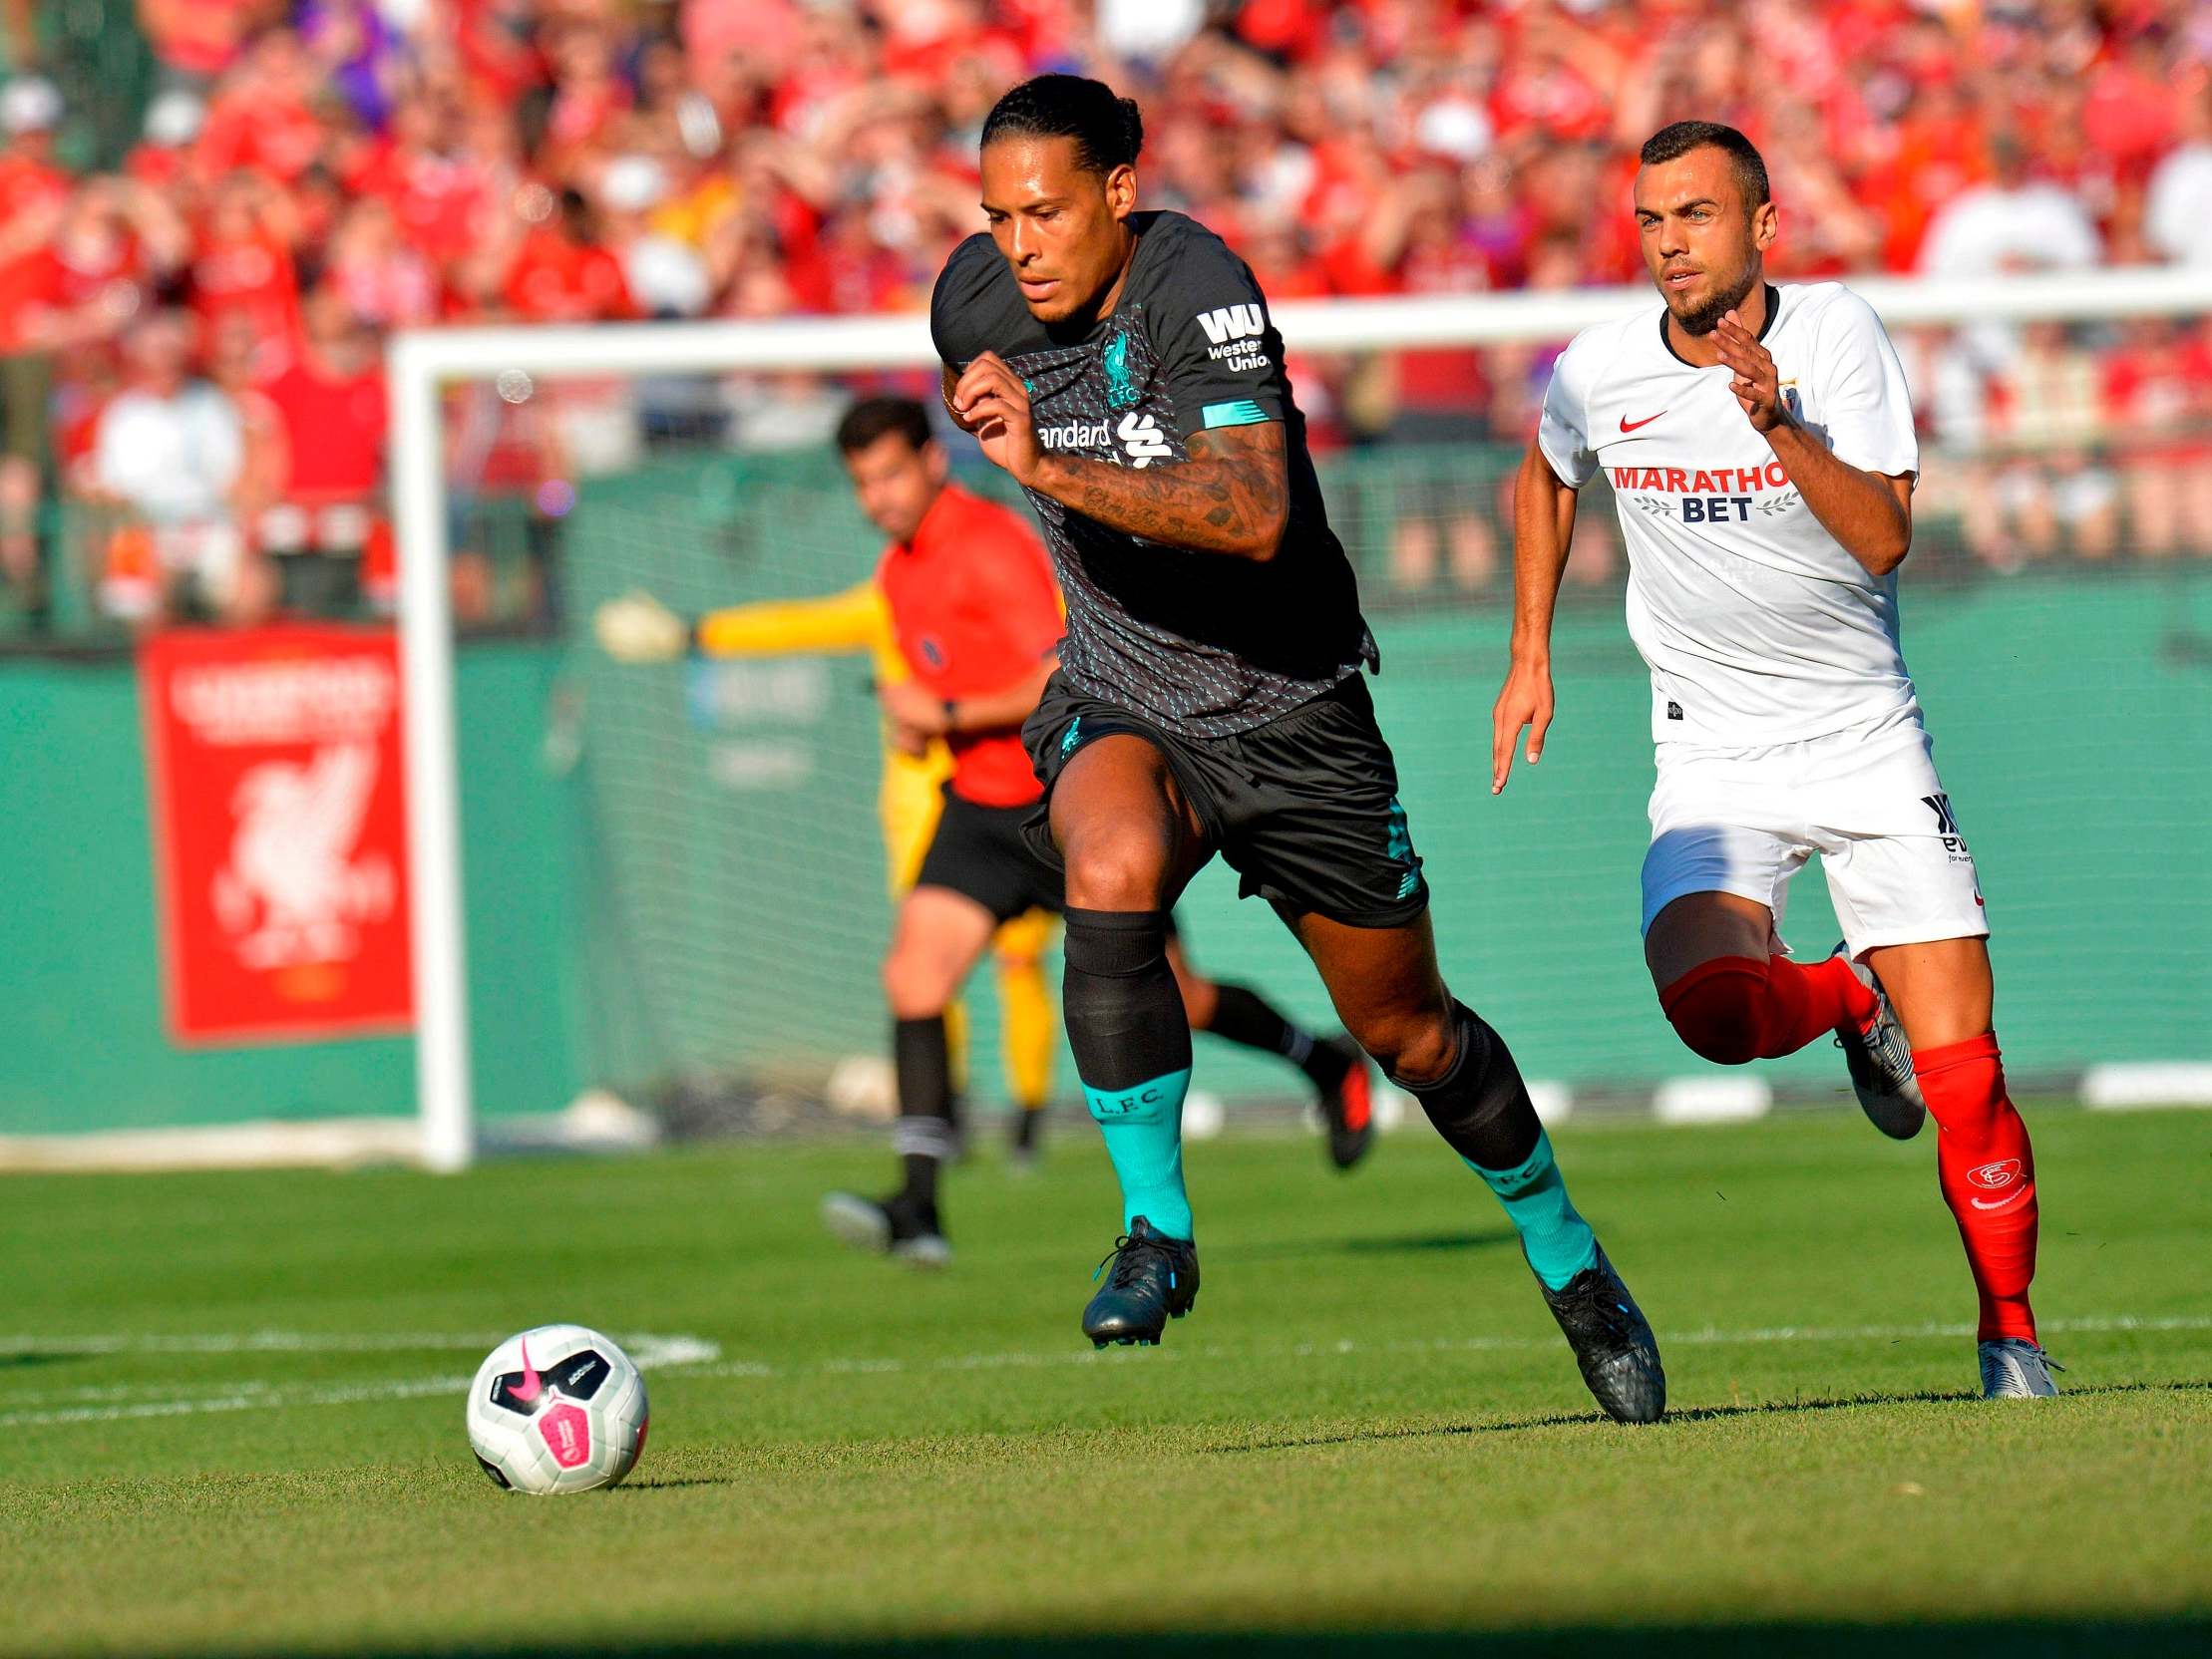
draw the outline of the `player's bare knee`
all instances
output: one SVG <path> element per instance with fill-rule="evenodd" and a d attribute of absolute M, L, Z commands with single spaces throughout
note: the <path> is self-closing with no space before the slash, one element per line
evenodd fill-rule
<path fill-rule="evenodd" d="M 1407 1084 L 1422 1085 L 1444 1078 L 1457 1057 L 1457 1037 L 1449 1010 L 1435 1010 L 1412 1015 L 1396 1015 L 1356 1022 L 1351 1034 L 1390 1078 Z"/>
<path fill-rule="evenodd" d="M 883 962 L 882 975 L 888 1008 L 895 1020 L 927 1018 L 942 1012 L 950 997 L 950 987 L 934 952 L 910 946 L 896 947 Z"/>
<path fill-rule="evenodd" d="M 1085 837 L 1065 852 L 1067 902 L 1071 907 L 1105 911 L 1138 911 L 1159 909 L 1168 859 L 1167 848 L 1150 835 L 1110 834 Z"/>

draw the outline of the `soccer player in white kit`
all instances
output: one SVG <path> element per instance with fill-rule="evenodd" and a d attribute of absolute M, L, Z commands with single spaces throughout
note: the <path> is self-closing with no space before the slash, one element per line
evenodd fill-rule
<path fill-rule="evenodd" d="M 1711 123 L 1675 123 L 1643 146 L 1634 198 L 1645 258 L 1664 304 L 1583 331 L 1559 358 L 1517 489 L 1513 659 L 1494 711 L 1493 793 L 1504 788 L 1523 729 L 1533 766 L 1555 712 L 1548 641 L 1580 488 L 1604 470 L 1613 486 L 1631 566 L 1627 603 L 1630 632 L 1651 669 L 1657 772 L 1642 889 L 1646 958 L 1665 1014 L 1690 1049 L 1723 1065 L 1785 1055 L 1834 1032 L 1868 1117 L 1899 1140 L 1937 1119 L 1940 1190 L 1956 1218 L 1980 1298 L 1979 1361 L 1985 1396 L 2054 1394 L 2028 1300 L 2038 1226 L 2031 1147 L 2006 1089 L 1995 1033 L 1986 912 L 1968 845 L 1942 784 L 1898 641 L 1897 570 L 1909 551 L 1918 454 L 1908 390 L 1895 353 L 1871 307 L 1835 282 L 1775 287 L 1762 274 L 1778 225 L 1762 159 L 1740 132 Z M 1788 880 L 1817 851 L 1846 939 L 1826 960 L 1803 965 L 1782 954 L 1778 931 Z"/>

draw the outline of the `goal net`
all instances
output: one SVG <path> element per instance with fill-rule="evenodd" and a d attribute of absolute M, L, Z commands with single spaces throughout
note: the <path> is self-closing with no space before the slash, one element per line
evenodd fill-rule
<path fill-rule="evenodd" d="M 422 1088 L 433 1162 L 465 1161 L 474 1113 L 530 1110 L 495 1057 L 521 1006 L 557 1009 L 558 1064 L 524 1068 L 675 1113 L 738 1109 L 734 1122 L 882 1096 L 887 1029 L 876 969 L 891 923 L 874 660 L 842 612 L 801 612 L 796 647 L 643 669 L 613 664 L 591 642 L 593 608 L 637 589 L 681 612 L 837 595 L 868 581 L 882 545 L 854 501 L 829 434 L 854 395 L 905 390 L 932 403 L 936 369 L 918 319 L 459 332 L 408 336 L 394 351 L 402 621 L 409 677 Z M 2202 311 L 2201 295 L 2171 272 L 1950 288 L 1867 282 L 1906 359 L 1925 433 L 1914 551 L 1904 581 L 1907 642 L 1952 802 L 1990 893 L 2007 1058 L 2017 1076 L 2070 1088 L 2093 1065 L 2212 1060 L 2212 435 L 2140 392 L 2173 319 Z M 1560 712 L 1542 765 L 1489 796 L 1489 708 L 1503 670 L 1510 604 L 1510 484 L 1552 353 L 1578 328 L 1644 301 L 1612 292 L 1281 306 L 1276 317 L 1316 433 L 1323 489 L 1385 658 L 1374 691 L 1432 889 L 1440 950 L 1454 989 L 1510 1034 L 1527 1072 L 1584 1092 L 1636 1092 L 1699 1070 L 1656 1011 L 1636 937 L 1651 766 L 1646 678 L 1622 624 L 1623 553 L 1607 489 L 1585 491 L 1554 649 Z M 488 663 L 519 621 L 554 638 L 536 732 L 552 822 L 516 826 L 496 767 L 481 785 L 466 764 Z M 1195 957 L 1321 1028 L 1332 1020 L 1311 970 L 1266 906 L 1236 902 L 1233 875 L 1202 874 L 1181 911 Z M 556 953 L 486 981 L 467 964 L 500 925 L 471 892 L 515 834 L 558 841 Z M 981 971 L 967 995 L 970 1098 L 1000 1099 L 994 987 Z M 1205 1044 L 1202 1085 L 1228 1097 L 1292 1093 L 1280 1068 Z M 1837 935 L 1823 885 L 1812 870 L 1795 883 L 1783 932 L 1799 954 L 1824 954 Z M 1832 1054 L 1812 1051 L 1767 1069 L 1784 1098 L 1834 1099 L 1842 1082 Z M 1018 505 L 1018 493 L 958 440 L 957 477 Z"/>

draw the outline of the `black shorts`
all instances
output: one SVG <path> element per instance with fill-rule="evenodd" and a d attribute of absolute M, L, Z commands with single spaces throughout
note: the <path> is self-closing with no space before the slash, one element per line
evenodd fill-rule
<path fill-rule="evenodd" d="M 955 794 L 946 786 L 942 811 L 916 879 L 916 886 L 939 886 L 972 898 L 1001 923 L 1034 907 L 1058 913 L 1065 909 L 1064 877 L 1058 866 L 1039 859 L 1023 830 L 1034 809 L 1027 806 L 1000 808 L 978 805 Z"/>
<path fill-rule="evenodd" d="M 1135 711 L 1075 693 L 1056 672 L 1022 730 L 1023 740 L 1046 791 L 1046 805 L 1028 815 L 1028 835 L 1039 856 L 1060 867 L 1046 820 L 1051 791 L 1062 769 L 1085 743 L 1114 733 L 1138 735 L 1162 753 L 1213 847 L 1242 875 L 1240 896 L 1263 896 L 1289 921 L 1310 912 L 1354 927 L 1395 927 L 1412 921 L 1426 909 L 1428 892 L 1399 802 L 1394 761 L 1376 723 L 1369 691 L 1359 673 L 1276 720 L 1241 734 L 1212 738 L 1173 734 Z"/>

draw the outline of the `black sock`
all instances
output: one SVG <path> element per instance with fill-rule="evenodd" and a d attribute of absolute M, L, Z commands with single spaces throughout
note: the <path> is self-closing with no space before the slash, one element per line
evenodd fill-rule
<path fill-rule="evenodd" d="M 1014 1146 L 1023 1151 L 1033 1150 L 1037 1142 L 1044 1109 L 1038 1108 L 1017 1109 Z"/>
<path fill-rule="evenodd" d="M 1191 1067 L 1190 1029 L 1166 954 L 1167 912 L 1109 912 L 1070 908 L 1065 912 L 1063 1017 L 1080 1078 L 1090 1092 L 1124 1089 Z"/>
<path fill-rule="evenodd" d="M 942 1016 L 895 1021 L 894 1047 L 900 1109 L 894 1137 L 895 1148 L 901 1156 L 904 1174 L 903 1197 L 920 1203 L 934 1204 L 938 1165 L 955 1151 L 948 1046 Z"/>
<path fill-rule="evenodd" d="M 1454 1063 L 1442 1078 L 1425 1084 L 1391 1078 L 1392 1083 L 1417 1098 L 1434 1127 L 1456 1154 L 1484 1170 L 1509 1170 L 1522 1165 L 1534 1151 L 1542 1129 L 1518 1068 L 1502 1038 L 1471 1010 L 1454 1001 L 1454 1014 L 1459 1044 Z"/>
<path fill-rule="evenodd" d="M 1218 982 L 1215 1013 L 1205 1032 L 1243 1046 L 1283 1056 L 1300 1069 L 1317 1088 L 1328 1090 L 1341 1082 L 1349 1063 L 1340 1051 L 1289 1020 L 1257 992 L 1240 984 Z"/>

